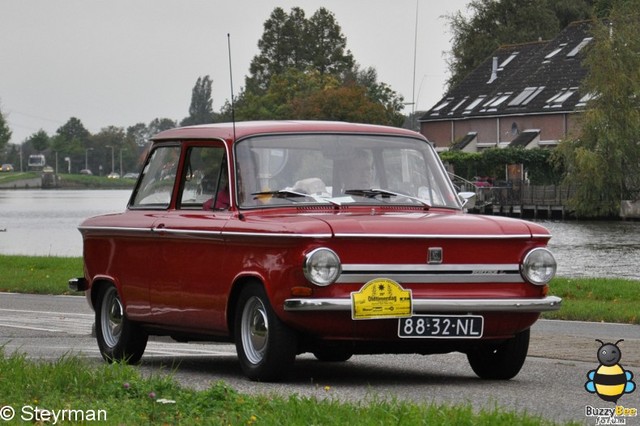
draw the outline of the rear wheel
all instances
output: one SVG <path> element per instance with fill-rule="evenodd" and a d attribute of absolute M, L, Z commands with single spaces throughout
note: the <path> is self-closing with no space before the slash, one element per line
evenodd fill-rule
<path fill-rule="evenodd" d="M 257 381 L 276 381 L 282 379 L 294 362 L 297 349 L 297 340 L 295 332 L 282 323 L 273 310 L 262 286 L 256 283 L 248 284 L 241 292 L 236 307 L 234 334 L 237 352 L 243 372 L 249 379 Z"/>
<path fill-rule="evenodd" d="M 117 290 L 112 284 L 100 288 L 95 309 L 95 321 L 97 342 L 102 356 L 106 361 L 124 361 L 128 363 L 137 363 L 143 355 L 148 339 L 148 334 L 136 324 L 127 318 Z"/>
<path fill-rule="evenodd" d="M 490 380 L 508 380 L 516 376 L 521 369 L 525 361 L 528 351 L 530 336 L 530 330 L 528 329 L 517 334 L 513 338 L 497 343 L 485 343 L 467 353 L 468 360 L 473 370 L 480 378 Z"/>

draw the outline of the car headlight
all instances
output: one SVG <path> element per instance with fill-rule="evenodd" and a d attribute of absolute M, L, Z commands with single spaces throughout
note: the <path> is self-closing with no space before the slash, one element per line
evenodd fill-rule
<path fill-rule="evenodd" d="M 305 277 L 312 283 L 319 286 L 327 286 L 335 282 L 341 273 L 341 264 L 338 255 L 333 251 L 327 248 L 318 248 L 306 254 L 303 267 Z"/>
<path fill-rule="evenodd" d="M 545 248 L 535 248 L 527 253 L 521 265 L 521 273 L 524 278 L 533 284 L 540 285 L 545 285 L 555 276 L 557 265 L 555 258 L 549 250 Z"/>

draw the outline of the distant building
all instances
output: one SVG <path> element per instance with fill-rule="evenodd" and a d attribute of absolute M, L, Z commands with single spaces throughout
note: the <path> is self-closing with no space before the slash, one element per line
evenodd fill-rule
<path fill-rule="evenodd" d="M 571 24 L 552 40 L 500 47 L 476 69 L 419 118 L 420 132 L 433 142 L 437 150 L 454 149 L 475 152 L 491 147 L 519 146 L 526 148 L 556 146 L 560 140 L 567 137 L 578 125 L 576 120 L 591 95 L 580 93 L 579 89 L 587 71 L 582 65 L 586 49 L 592 41 L 590 20 Z"/>

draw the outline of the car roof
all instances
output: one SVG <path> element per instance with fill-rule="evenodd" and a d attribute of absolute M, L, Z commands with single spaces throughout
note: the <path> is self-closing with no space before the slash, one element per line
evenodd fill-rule
<path fill-rule="evenodd" d="M 390 135 L 398 135 L 416 137 L 427 140 L 421 134 L 406 129 L 377 125 L 329 121 L 291 121 L 245 121 L 233 123 L 218 123 L 175 128 L 161 132 L 150 139 L 154 141 L 194 139 L 214 139 L 239 140 L 248 136 L 279 133 L 370 133 Z"/>

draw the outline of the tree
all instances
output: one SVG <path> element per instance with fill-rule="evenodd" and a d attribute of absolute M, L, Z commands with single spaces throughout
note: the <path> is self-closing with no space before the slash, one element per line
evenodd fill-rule
<path fill-rule="evenodd" d="M 354 63 L 352 55 L 346 48 L 346 39 L 337 23 L 333 14 L 324 8 L 320 8 L 308 21 L 305 17 L 304 11 L 300 8 L 292 8 L 291 13 L 287 14 L 280 8 L 275 8 L 270 17 L 264 24 L 264 32 L 258 43 L 260 53 L 254 57 L 250 65 L 250 75 L 246 79 L 246 85 L 247 91 L 257 94 L 263 93 L 267 90 L 273 76 L 280 74 L 291 68 L 301 71 L 312 69 L 317 71 L 321 74 L 338 75 L 350 69 Z"/>
<path fill-rule="evenodd" d="M 591 18 L 593 0 L 472 0 L 468 7 L 472 11 L 468 18 L 459 12 L 447 16 L 452 34 L 452 48 L 447 62 L 451 76 L 448 81 L 449 90 L 461 81 L 501 45 L 523 43 L 554 38 L 569 22 Z"/>
<path fill-rule="evenodd" d="M 307 52 L 309 64 L 312 68 L 316 70 L 322 75 L 327 74 L 337 76 L 342 74 L 352 69 L 354 65 L 354 60 L 350 51 L 346 49 L 346 37 L 341 33 L 341 28 L 337 23 L 333 14 L 324 8 L 319 8 L 308 21 L 306 39 Z"/>
<path fill-rule="evenodd" d="M 208 75 L 203 77 L 198 77 L 195 85 L 192 91 L 191 103 L 189 109 L 189 116 L 182 120 L 180 124 L 184 126 L 190 125 L 205 124 L 214 122 L 214 114 L 212 104 L 212 81 Z"/>
<path fill-rule="evenodd" d="M 4 149 L 11 139 L 12 133 L 4 116 L 4 115 L 0 109 L 0 152 L 4 151 Z"/>
<path fill-rule="evenodd" d="M 639 3 L 625 0 L 614 3 L 609 20 L 594 21 L 594 39 L 585 59 L 587 75 L 583 82 L 582 93 L 594 95 L 582 117 L 581 132 L 576 138 L 562 142 L 558 148 L 558 155 L 566 169 L 565 182 L 576 187 L 577 191 L 570 203 L 578 216 L 618 216 L 621 199 L 640 199 L 640 38 L 636 35 L 640 33 Z"/>
<path fill-rule="evenodd" d="M 235 117 L 240 120 L 261 119 L 335 119 L 400 126 L 404 123 L 401 111 L 403 107 L 403 98 L 385 84 L 377 81 L 377 72 L 372 68 L 361 71 L 346 47 L 346 40 L 333 14 L 322 7 L 307 20 L 302 9 L 294 7 L 289 15 L 281 9 L 276 7 L 264 25 L 265 31 L 259 42 L 260 54 L 253 58 L 250 69 L 251 75 L 247 77 L 245 90 L 237 97 L 235 104 Z M 226 103 L 220 115 L 228 119 L 231 115 L 231 105 Z M 347 111 L 348 106 L 354 109 Z"/>
<path fill-rule="evenodd" d="M 85 150 L 90 147 L 89 142 L 91 134 L 84 126 L 80 120 L 75 117 L 71 117 L 64 125 L 57 129 L 56 133 L 53 137 L 51 143 L 52 149 L 69 158 L 73 164 L 73 168 L 79 170 L 84 168 L 85 158 Z"/>
<path fill-rule="evenodd" d="M 137 145 L 140 147 L 144 147 L 154 135 L 162 131 L 177 127 L 176 121 L 168 118 L 156 118 L 147 125 L 144 123 L 138 123 L 127 128 L 126 134 L 126 138 L 133 141 Z"/>
<path fill-rule="evenodd" d="M 44 151 L 48 149 L 50 144 L 50 139 L 48 135 L 44 130 L 40 129 L 39 131 L 33 134 L 28 138 L 26 142 L 30 144 L 35 151 L 40 152 Z"/>

